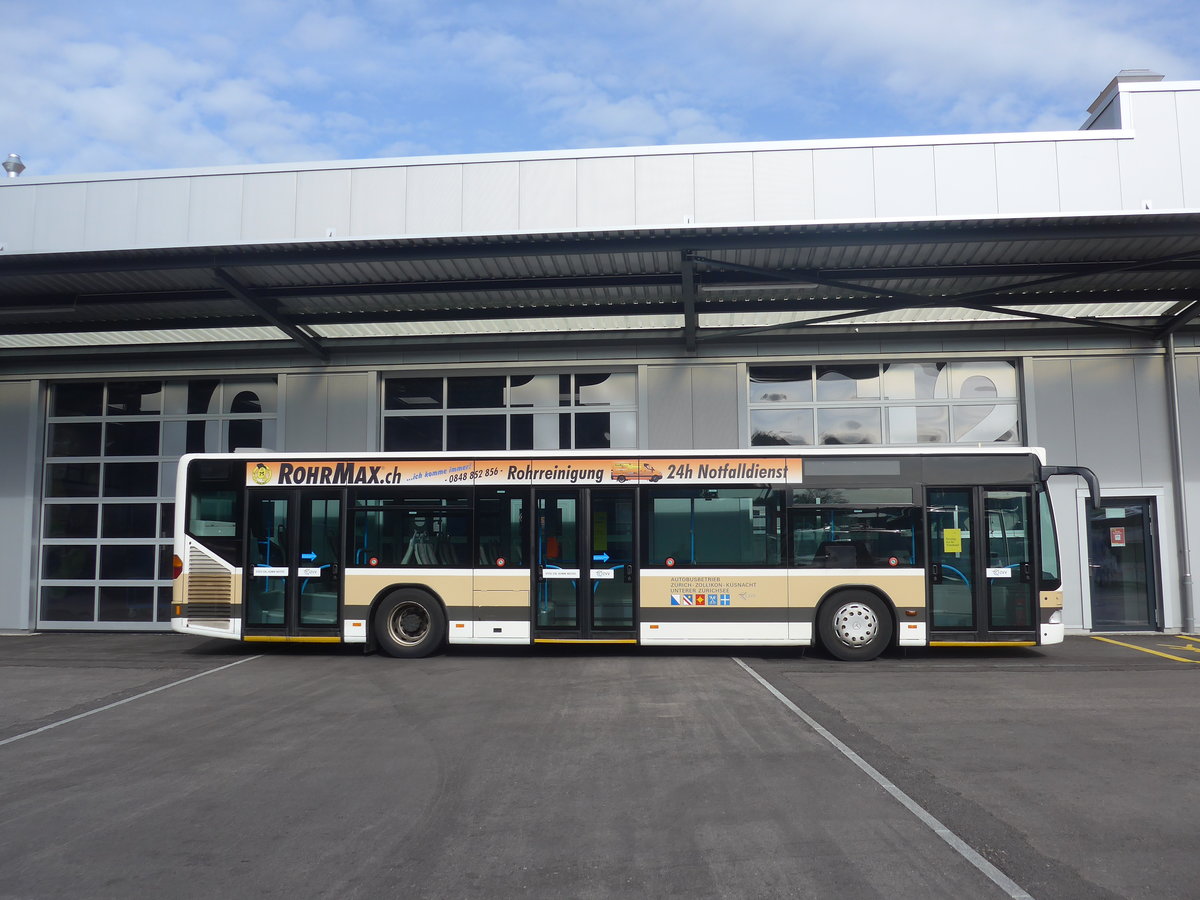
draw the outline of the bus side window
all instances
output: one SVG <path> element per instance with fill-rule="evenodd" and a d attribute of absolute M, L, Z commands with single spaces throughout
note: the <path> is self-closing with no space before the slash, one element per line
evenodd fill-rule
<path fill-rule="evenodd" d="M 480 488 L 476 497 L 476 549 L 475 564 L 484 567 L 521 567 L 526 565 L 525 511 L 529 492 L 519 489 L 484 489 Z"/>
<path fill-rule="evenodd" d="M 790 513 L 792 540 L 792 566 L 802 568 L 907 568 L 921 565 L 920 510 L 914 506 L 859 509 L 822 506 L 818 508 L 791 508 Z"/>

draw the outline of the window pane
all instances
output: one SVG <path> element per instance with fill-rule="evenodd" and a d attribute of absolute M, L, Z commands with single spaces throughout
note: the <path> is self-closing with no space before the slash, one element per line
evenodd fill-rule
<path fill-rule="evenodd" d="M 48 586 L 41 589 L 41 619 L 49 621 L 81 621 L 90 622 L 94 620 L 95 612 L 95 588 L 88 586 Z"/>
<path fill-rule="evenodd" d="M 263 422 L 259 419 L 236 419 L 228 421 L 228 439 L 227 448 L 230 453 L 242 448 L 260 448 L 264 446 L 263 435 Z"/>
<path fill-rule="evenodd" d="M 110 545 L 100 547 L 100 579 L 110 580 L 154 579 L 156 575 L 156 554 L 154 546 L 132 545 Z"/>
<path fill-rule="evenodd" d="M 832 445 L 851 444 L 878 444 L 882 442 L 881 413 L 880 408 L 862 407 L 817 409 L 818 443 Z"/>
<path fill-rule="evenodd" d="M 506 436 L 506 424 L 504 415 L 479 416 L 461 415 L 447 417 L 447 428 L 446 449 L 451 451 L 462 450 L 505 450 Z"/>
<path fill-rule="evenodd" d="M 816 400 L 821 402 L 867 399 L 876 399 L 880 397 L 879 365 L 848 365 L 846 366 L 817 366 L 816 371 Z"/>
<path fill-rule="evenodd" d="M 955 362 L 951 364 L 952 397 L 965 400 L 998 398 L 1007 399 L 1016 398 L 1016 369 L 1013 363 L 1001 361 L 989 361 L 985 362 Z"/>
<path fill-rule="evenodd" d="M 112 416 L 129 415 L 159 415 L 162 410 L 162 382 L 109 382 L 108 387 L 108 400 L 106 408 L 107 414 Z"/>
<path fill-rule="evenodd" d="M 582 449 L 607 448 L 611 446 L 611 438 L 609 420 L 609 415 L 605 413 L 578 413 L 575 417 L 575 448 Z"/>
<path fill-rule="evenodd" d="M 443 449 L 442 429 L 443 421 L 442 416 L 409 417 L 397 416 L 389 416 L 384 418 L 384 449 L 391 451 L 439 451 Z"/>
<path fill-rule="evenodd" d="M 45 538 L 95 538 L 97 534 L 97 506 L 93 504 L 47 504 L 45 508 Z"/>
<path fill-rule="evenodd" d="M 527 499 L 525 492 L 508 489 L 480 489 L 476 502 L 477 537 L 478 545 L 477 562 L 485 566 L 498 566 L 519 567 L 525 565 L 525 543 L 524 512 Z"/>
<path fill-rule="evenodd" d="M 354 557 L 356 565 L 365 566 L 377 565 L 381 567 L 430 567 L 467 565 L 469 558 L 470 515 L 464 511 L 440 511 L 378 508 L 369 510 L 357 510 L 354 514 Z"/>
<path fill-rule="evenodd" d="M 799 567 L 838 568 L 901 568 L 921 565 L 920 512 L 918 507 L 871 509 L 792 509 L 791 514 L 793 565 Z"/>
<path fill-rule="evenodd" d="M 885 365 L 883 375 L 884 393 L 885 399 L 908 400 L 919 400 L 942 399 L 949 397 L 948 371 L 946 363 L 896 363 Z"/>
<path fill-rule="evenodd" d="M 174 535 L 174 503 L 163 503 L 161 506 L 159 532 L 158 536 L 164 538 L 172 538 Z"/>
<path fill-rule="evenodd" d="M 51 545 L 43 547 L 42 564 L 42 579 L 62 579 L 81 580 L 95 578 L 96 547 L 92 545 Z"/>
<path fill-rule="evenodd" d="M 509 380 L 508 407 L 535 407 L 550 408 L 559 406 L 559 375 L 538 375 L 536 376 L 511 376 Z"/>
<path fill-rule="evenodd" d="M 533 449 L 560 449 L 559 413 L 539 413 L 533 414 L 513 415 L 509 417 L 510 439 L 509 447 L 514 450 Z"/>
<path fill-rule="evenodd" d="M 275 379 L 249 379 L 245 380 L 226 380 L 222 383 L 223 413 L 263 413 L 274 414 L 277 409 L 277 398 L 278 388 Z"/>
<path fill-rule="evenodd" d="M 781 543 L 780 491 L 766 494 L 759 488 L 661 489 L 650 494 L 650 565 L 662 565 L 670 557 L 676 566 L 703 565 L 778 565 L 781 561 Z"/>
<path fill-rule="evenodd" d="M 57 457 L 99 456 L 101 451 L 101 424 L 97 423 L 63 423 L 49 425 L 48 450 L 47 456 Z"/>
<path fill-rule="evenodd" d="M 220 448 L 220 422 L 215 420 L 209 421 L 190 421 L 186 423 L 186 448 L 188 453 L 205 452 L 217 452 Z"/>
<path fill-rule="evenodd" d="M 966 443 L 979 443 L 1002 442 L 1015 443 L 1019 441 L 1019 428 L 1017 406 L 1006 404 L 983 406 L 956 406 L 952 408 L 954 441 Z"/>
<path fill-rule="evenodd" d="M 105 424 L 105 454 L 111 456 L 159 456 L 159 422 L 114 422 L 110 421 Z"/>
<path fill-rule="evenodd" d="M 834 504 L 860 506 L 871 504 L 876 505 L 911 505 L 914 501 L 913 488 L 867 487 L 861 488 L 808 489 L 793 489 L 791 501 L 793 505 L 824 505 Z"/>
<path fill-rule="evenodd" d="M 156 533 L 157 506 L 153 504 L 104 504 L 102 512 L 102 538 L 127 538 L 154 537 Z"/>
<path fill-rule="evenodd" d="M 51 399 L 51 416 L 99 416 L 102 412 L 103 383 L 67 383 L 53 385 Z"/>
<path fill-rule="evenodd" d="M 109 497 L 156 497 L 158 486 L 158 463 L 106 463 L 104 469 L 104 496 Z"/>
<path fill-rule="evenodd" d="M 503 376 L 468 376 L 448 378 L 448 407 L 457 409 L 476 408 L 501 408 L 504 404 L 504 394 L 505 380 Z"/>
<path fill-rule="evenodd" d="M 99 495 L 100 463 L 77 463 L 75 464 L 55 464 L 47 465 L 46 491 L 48 497 L 94 497 Z"/>
<path fill-rule="evenodd" d="M 636 388 L 634 373 L 617 373 L 615 374 L 580 374 L 575 376 L 577 393 L 576 398 L 576 405 L 593 406 L 633 406 L 636 402 Z"/>
<path fill-rule="evenodd" d="M 575 418 L 575 448 L 580 449 L 607 448 L 632 448 L 636 446 L 636 412 L 618 412 L 616 413 L 576 413 Z"/>
<path fill-rule="evenodd" d="M 216 400 L 216 394 L 220 381 L 213 379 L 188 381 L 187 394 L 187 413 L 195 415 L 215 415 L 221 412 Z"/>
<path fill-rule="evenodd" d="M 172 589 L 169 587 L 158 587 L 156 590 L 157 599 L 156 610 L 156 621 L 166 623 L 170 622 L 172 615 Z"/>
<path fill-rule="evenodd" d="M 895 444 L 934 443 L 949 443 L 949 419 L 948 408 L 943 406 L 917 407 L 888 407 L 889 442 Z"/>
<path fill-rule="evenodd" d="M 385 380 L 384 397 L 385 409 L 443 409 L 443 378 L 394 378 Z"/>
<path fill-rule="evenodd" d="M 615 449 L 632 449 L 637 446 L 636 437 L 637 414 L 633 412 L 614 412 L 609 414 L 610 438 L 610 446 Z"/>
<path fill-rule="evenodd" d="M 786 445 L 810 445 L 814 443 L 813 419 L 813 410 L 771 409 L 752 409 L 750 413 L 751 429 L 751 443 L 755 446 Z"/>
<path fill-rule="evenodd" d="M 750 402 L 809 402 L 813 400 L 812 366 L 799 366 L 797 367 L 753 367 L 749 368 L 750 386 Z"/>
<path fill-rule="evenodd" d="M 99 594 L 99 621 L 124 622 L 146 622 L 153 621 L 154 602 L 154 588 L 147 587 L 101 586 Z"/>
<path fill-rule="evenodd" d="M 1060 570 L 1053 517 L 1048 494 L 1042 491 L 1038 496 L 1040 527 L 1041 565 L 1041 590 L 1057 590 L 1061 585 Z"/>

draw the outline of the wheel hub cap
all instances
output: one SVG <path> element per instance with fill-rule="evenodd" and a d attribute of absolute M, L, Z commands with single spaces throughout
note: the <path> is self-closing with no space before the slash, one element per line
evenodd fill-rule
<path fill-rule="evenodd" d="M 849 603 L 839 609 L 834 617 L 834 630 L 838 639 L 848 646 L 857 647 L 869 643 L 879 631 L 879 620 L 875 613 L 869 606 L 859 603 Z"/>

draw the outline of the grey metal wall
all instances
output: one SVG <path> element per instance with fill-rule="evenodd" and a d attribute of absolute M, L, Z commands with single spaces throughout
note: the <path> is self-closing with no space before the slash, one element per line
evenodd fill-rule
<path fill-rule="evenodd" d="M 1177 559 L 1172 453 L 1164 355 L 1158 350 L 1134 354 L 1032 359 L 1025 368 L 1032 399 L 1029 408 L 1031 440 L 1046 448 L 1050 463 L 1079 464 L 1095 470 L 1105 494 L 1159 496 L 1159 547 L 1166 628 L 1181 627 L 1179 575 L 1181 561 Z M 1178 372 L 1190 533 L 1196 536 L 1200 521 L 1200 429 L 1200 372 L 1196 356 L 1180 358 Z M 1071 566 L 1079 557 L 1078 484 L 1063 480 L 1052 483 L 1052 496 L 1059 518 L 1060 541 L 1066 567 L 1065 584 L 1069 594 L 1066 612 L 1068 628 L 1085 628 L 1083 572 Z"/>
<path fill-rule="evenodd" d="M 280 409 L 282 438 L 279 447 L 270 449 L 294 451 L 361 451 L 378 449 L 378 419 L 375 375 L 369 372 L 336 374 L 292 374 L 281 377 L 281 398 Z"/>
<path fill-rule="evenodd" d="M 646 370 L 647 388 L 645 393 L 647 432 L 641 444 L 648 449 L 724 449 L 740 447 L 742 440 L 739 427 L 739 378 L 736 364 L 710 364 L 650 366 Z"/>
<path fill-rule="evenodd" d="M 32 594 L 32 576 L 35 568 L 33 534 L 36 524 L 35 513 L 41 450 L 38 382 L 33 381 L 0 383 L 0 487 L 0 571 L 5 573 L 0 590 L 0 630 L 27 630 L 31 624 Z"/>

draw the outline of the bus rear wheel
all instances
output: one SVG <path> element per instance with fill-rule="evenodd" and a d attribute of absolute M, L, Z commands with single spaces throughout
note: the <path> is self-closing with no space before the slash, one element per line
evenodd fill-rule
<path fill-rule="evenodd" d="M 891 642 L 893 630 L 892 619 L 885 603 L 878 597 L 866 591 L 846 591 L 827 599 L 818 610 L 818 631 L 822 644 L 833 656 L 845 661 L 866 661 L 878 657 Z"/>
<path fill-rule="evenodd" d="M 441 647 L 446 635 L 446 619 L 439 603 L 428 594 L 415 590 L 396 591 L 384 598 L 376 609 L 373 618 L 373 629 L 375 638 L 380 648 L 390 656 L 402 658 L 421 658 L 429 655 Z"/>

